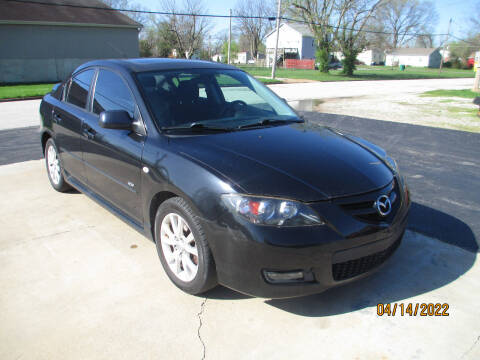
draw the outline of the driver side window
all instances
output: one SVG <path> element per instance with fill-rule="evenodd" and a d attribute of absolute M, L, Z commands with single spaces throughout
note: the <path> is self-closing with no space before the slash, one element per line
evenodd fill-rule
<path fill-rule="evenodd" d="M 127 111 L 133 120 L 135 109 L 135 102 L 129 89 L 121 77 L 112 71 L 100 69 L 97 79 L 94 95 L 93 110 L 94 114 L 99 114 L 103 111 L 114 110 L 123 110 Z"/>

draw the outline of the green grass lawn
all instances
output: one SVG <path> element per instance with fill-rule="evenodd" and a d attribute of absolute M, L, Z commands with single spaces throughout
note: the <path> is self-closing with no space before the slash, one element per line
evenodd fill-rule
<path fill-rule="evenodd" d="M 265 84 L 282 84 L 283 82 L 281 80 L 268 78 L 258 78 L 256 79 Z"/>
<path fill-rule="evenodd" d="M 51 91 L 54 84 L 34 84 L 30 85 L 18 85 L 4 86 L 0 86 L 0 99 L 15 98 L 22 98 L 36 96 L 42 96 L 46 94 Z"/>
<path fill-rule="evenodd" d="M 444 69 L 440 74 L 438 69 L 407 67 L 405 71 L 401 71 L 397 68 L 382 66 L 360 66 L 355 72 L 353 76 L 346 76 L 341 74 L 341 70 L 332 70 L 327 75 L 317 70 L 286 69 L 280 68 L 277 70 L 276 77 L 281 78 L 306 79 L 320 81 L 341 81 L 364 80 L 390 80 L 413 79 L 427 79 L 450 78 L 474 78 L 474 72 L 470 70 Z M 254 76 L 271 76 L 271 68 L 243 66 L 239 67 Z"/>
<path fill-rule="evenodd" d="M 425 92 L 420 96 L 425 97 L 458 97 L 463 98 L 472 99 L 478 96 L 480 96 L 480 93 L 475 92 L 468 89 L 463 89 L 465 90 L 434 90 Z"/>

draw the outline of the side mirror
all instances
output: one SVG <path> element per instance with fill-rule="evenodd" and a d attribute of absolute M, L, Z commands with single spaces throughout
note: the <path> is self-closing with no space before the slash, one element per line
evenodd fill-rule
<path fill-rule="evenodd" d="M 128 112 L 124 110 L 107 110 L 109 111 L 104 111 L 100 113 L 99 123 L 100 127 L 108 129 L 127 130 L 132 130 L 132 120 Z"/>

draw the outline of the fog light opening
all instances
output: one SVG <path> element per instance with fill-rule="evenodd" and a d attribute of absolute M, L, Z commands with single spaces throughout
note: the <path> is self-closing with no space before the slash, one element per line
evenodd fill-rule
<path fill-rule="evenodd" d="M 305 276 L 303 271 L 292 271 L 286 272 L 268 271 L 264 270 L 264 275 L 266 280 L 271 283 L 280 283 L 297 282 L 301 282 L 305 281 Z"/>

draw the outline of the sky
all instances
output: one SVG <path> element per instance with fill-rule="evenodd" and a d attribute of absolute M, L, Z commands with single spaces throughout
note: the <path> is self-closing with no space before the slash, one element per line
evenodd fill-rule
<path fill-rule="evenodd" d="M 480 0 L 433 0 L 439 17 L 435 32 L 438 34 L 447 34 L 449 19 L 452 18 L 451 33 L 459 37 L 464 37 L 469 30 L 467 24 L 469 18 L 472 13 L 476 3 L 480 3 Z M 230 9 L 234 9 L 236 2 L 242 0 L 202 0 L 209 13 L 214 14 L 228 14 Z M 212 35 L 223 32 L 228 31 L 228 19 L 211 19 L 213 28 Z M 149 10 L 161 10 L 161 2 L 158 0 L 138 0 L 137 2 L 141 4 Z M 444 40 L 437 37 L 437 43 Z"/>

